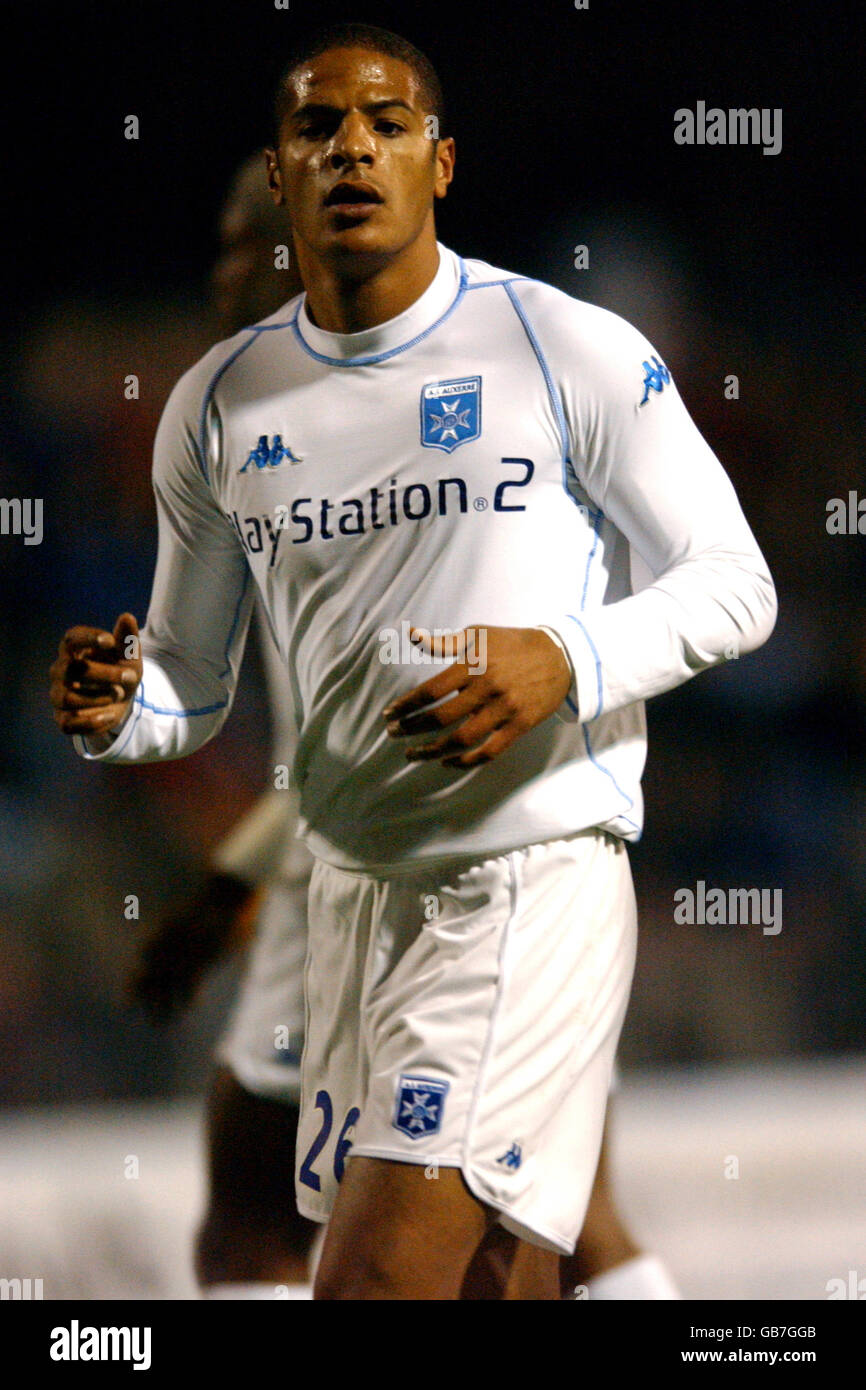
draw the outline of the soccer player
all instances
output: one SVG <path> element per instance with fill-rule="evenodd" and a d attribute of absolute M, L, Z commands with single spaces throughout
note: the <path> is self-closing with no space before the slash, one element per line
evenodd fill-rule
<path fill-rule="evenodd" d="M 288 207 L 304 293 L 264 322 L 213 349 L 174 389 L 156 437 L 154 476 L 161 535 L 153 597 L 140 645 L 135 618 L 123 613 L 111 632 L 78 626 L 65 633 L 51 679 L 57 722 L 85 757 L 124 763 L 187 755 L 219 731 L 231 703 L 256 587 L 292 682 L 299 743 L 294 767 L 303 836 L 313 853 L 297 1193 L 302 1214 L 329 1224 L 315 1288 L 317 1298 L 457 1298 L 469 1268 L 494 1250 L 508 1297 L 558 1298 L 558 1259 L 574 1251 L 597 1163 L 610 1075 L 631 981 L 637 921 L 625 842 L 640 835 L 646 699 L 766 640 L 775 619 L 774 585 L 725 473 L 687 414 L 665 365 L 635 328 L 535 281 L 456 255 L 436 241 L 433 202 L 446 194 L 455 166 L 437 78 L 426 59 L 402 39 L 363 25 L 325 34 L 294 56 L 279 86 L 270 178 L 275 201 Z"/>
<path fill-rule="evenodd" d="M 196 1266 L 205 1296 L 212 1298 L 272 1298 L 276 1287 L 289 1296 L 305 1297 L 313 1226 L 297 1213 L 293 1183 L 285 1175 L 294 1173 L 304 1015 L 303 970 L 306 946 L 306 903 L 312 856 L 296 835 L 297 810 L 295 793 L 271 786 L 216 848 L 207 878 L 180 908 L 170 909 L 143 948 L 131 982 L 131 993 L 155 1017 L 165 1017 L 189 1000 L 204 972 L 257 929 L 230 1025 L 216 1052 L 219 1063 L 211 1086 L 208 1109 L 209 1198 L 207 1212 L 197 1239 Z M 220 217 L 220 255 L 213 274 L 213 295 L 222 336 L 230 336 L 272 313 L 301 289 L 294 262 L 275 267 L 290 231 L 284 207 L 275 206 L 268 190 L 262 155 L 251 155 L 236 173 Z M 576 1287 L 594 1299 L 662 1299 L 679 1297 L 667 1271 L 657 1256 L 640 1252 L 625 1230 L 613 1198 L 608 1167 L 607 1129 L 583 1228 L 574 1256 L 562 1263 L 562 1283 L 567 1295 Z M 294 757 L 291 687 L 285 667 L 263 621 L 258 623 L 273 734 L 272 767 L 290 767 Z M 477 1279 L 476 1294 L 496 1286 L 496 1267 Z"/>

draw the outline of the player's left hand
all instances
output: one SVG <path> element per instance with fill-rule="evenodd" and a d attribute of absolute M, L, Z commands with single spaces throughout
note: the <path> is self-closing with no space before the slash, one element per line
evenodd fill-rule
<path fill-rule="evenodd" d="M 411 635 L 430 655 L 439 658 L 459 657 L 454 663 L 393 702 L 382 712 L 392 738 L 445 730 L 442 736 L 427 744 L 416 744 L 405 750 L 408 761 L 441 760 L 444 765 L 467 768 L 497 757 L 521 736 L 553 714 L 566 696 L 571 682 L 569 664 L 561 649 L 545 631 L 533 628 L 474 628 L 443 637 L 420 636 L 412 628 Z M 486 666 L 482 671 L 479 663 L 463 659 L 469 651 L 477 653 L 480 645 L 475 639 L 482 630 L 486 633 Z"/>

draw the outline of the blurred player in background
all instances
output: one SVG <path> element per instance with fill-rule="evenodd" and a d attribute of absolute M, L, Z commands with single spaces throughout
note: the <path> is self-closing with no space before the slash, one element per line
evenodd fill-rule
<path fill-rule="evenodd" d="M 213 852 L 210 873 L 190 899 L 169 909 L 143 951 L 129 989 L 153 1019 L 166 1019 L 190 1001 L 206 971 L 232 952 L 254 942 L 231 1021 L 219 1047 L 208 1103 L 208 1207 L 196 1244 L 196 1272 L 204 1295 L 213 1298 L 273 1298 L 278 1286 L 282 1297 L 311 1298 L 309 1256 L 317 1227 L 297 1212 L 294 1179 L 304 1021 L 303 973 L 307 939 L 306 904 L 312 856 L 295 834 L 297 799 L 293 790 L 271 786 Z M 211 282 L 219 338 L 228 337 L 268 316 L 302 289 L 295 265 L 288 219 L 269 195 L 263 154 L 248 158 L 235 175 L 219 220 L 220 253 Z M 295 742 L 290 683 L 259 606 L 255 615 L 270 707 L 273 767 L 292 767 Z"/>
<path fill-rule="evenodd" d="M 303 974 L 307 939 L 306 902 L 313 857 L 297 836 L 297 798 L 293 790 L 271 786 L 213 852 L 210 872 L 198 891 L 166 915 L 143 949 L 130 991 L 154 1019 L 166 1018 L 189 1003 L 206 971 L 231 952 L 252 945 L 233 1018 L 218 1050 L 219 1064 L 211 1088 L 208 1123 L 210 1202 L 197 1245 L 197 1274 L 207 1297 L 274 1297 L 274 1285 L 303 1297 L 315 1225 L 298 1214 L 293 1179 L 300 1090 L 299 1067 L 304 1021 Z M 275 268 L 279 249 L 291 241 L 285 209 L 275 207 L 268 188 L 263 155 L 253 154 L 237 171 L 220 218 L 220 256 L 213 273 L 213 296 L 221 338 L 268 317 L 302 288 L 291 256 L 289 268 Z M 562 1285 L 565 1298 L 577 1287 L 594 1299 L 665 1299 L 679 1296 L 660 1259 L 640 1252 L 621 1222 L 610 1187 L 607 1128 L 583 1230 L 574 1255 L 562 1261 Z M 273 768 L 291 768 L 296 747 L 290 684 L 260 608 L 256 614 L 270 710 Z M 498 1278 L 492 1251 L 489 1271 L 476 1270 L 478 1296 Z"/>

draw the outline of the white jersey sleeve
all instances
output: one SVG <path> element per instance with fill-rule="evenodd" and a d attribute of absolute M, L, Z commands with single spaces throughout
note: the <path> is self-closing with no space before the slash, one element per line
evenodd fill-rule
<path fill-rule="evenodd" d="M 232 528 L 216 504 L 202 474 L 202 455 L 220 424 L 215 417 L 201 421 L 204 384 L 219 368 L 226 344 L 220 344 L 178 382 L 165 408 L 155 440 L 153 478 L 159 529 L 158 555 L 148 620 L 140 635 L 144 673 L 125 721 L 113 734 L 74 739 L 77 750 L 88 759 L 148 762 L 181 757 L 197 750 L 218 733 L 231 708 L 253 603 L 253 589 L 243 551 Z"/>
<path fill-rule="evenodd" d="M 586 509 L 598 539 L 610 523 L 629 544 L 631 593 L 592 592 L 591 564 L 580 577 L 565 613 L 547 620 L 566 645 L 575 674 L 570 700 L 561 715 L 584 723 L 676 687 L 700 671 L 760 647 L 772 631 L 776 614 L 775 590 L 765 562 L 726 473 L 690 417 L 672 379 L 650 343 L 628 323 L 607 310 L 583 304 L 581 315 L 550 315 L 532 301 L 547 287 L 520 284 L 516 291 L 549 364 L 562 403 L 568 456 L 565 485 L 575 502 Z M 635 375 L 635 364 L 643 362 L 645 382 Z"/>

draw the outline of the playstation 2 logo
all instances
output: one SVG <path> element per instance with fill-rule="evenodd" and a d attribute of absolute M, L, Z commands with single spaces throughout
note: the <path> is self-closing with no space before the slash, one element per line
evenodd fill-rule
<path fill-rule="evenodd" d="M 481 430 L 481 376 L 427 384 L 422 388 L 420 404 L 421 410 L 421 444 L 450 453 L 463 444 L 479 437 Z"/>
<path fill-rule="evenodd" d="M 273 445 L 269 444 L 267 435 L 260 436 L 257 445 L 250 452 L 245 462 L 239 470 L 243 474 L 252 463 L 259 469 L 276 467 L 285 460 L 295 464 L 303 461 L 303 456 L 296 456 L 291 449 L 283 445 L 281 434 L 275 434 L 273 438 Z"/>

